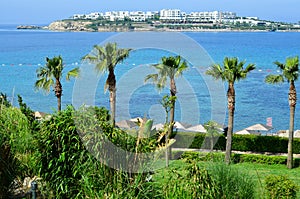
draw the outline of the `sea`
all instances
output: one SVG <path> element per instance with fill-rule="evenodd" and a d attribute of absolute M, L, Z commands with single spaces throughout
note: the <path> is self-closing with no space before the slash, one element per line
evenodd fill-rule
<path fill-rule="evenodd" d="M 153 84 L 143 81 L 147 73 L 154 73 L 153 64 L 160 63 L 163 56 L 178 55 L 174 45 L 184 45 L 184 55 L 199 58 L 197 49 L 190 47 L 196 44 L 207 61 L 207 65 L 193 65 L 193 61 L 186 60 L 190 68 L 176 81 L 178 94 L 175 120 L 193 125 L 205 123 L 210 120 L 215 120 L 221 124 L 227 124 L 226 98 L 227 84 L 217 80 L 208 80 L 204 72 L 211 64 L 216 63 L 222 64 L 224 57 L 238 57 L 240 61 L 245 61 L 245 65 L 252 63 L 256 65 L 256 69 L 248 74 L 247 78 L 235 83 L 236 99 L 236 104 L 234 124 L 234 131 L 241 130 L 249 126 L 259 123 L 272 125 L 274 132 L 288 129 L 289 125 L 288 82 L 278 85 L 268 85 L 263 81 L 268 74 L 277 74 L 281 72 L 276 68 L 275 61 L 284 62 L 287 57 L 300 55 L 300 33 L 296 32 L 189 32 L 171 33 L 160 38 L 158 33 L 151 34 L 144 32 L 132 37 L 138 40 L 146 40 L 153 37 L 160 43 L 164 42 L 165 38 L 177 37 L 163 44 L 164 48 L 160 45 L 136 49 L 132 49 L 128 58 L 116 66 L 117 90 L 117 120 L 139 117 L 153 118 L 155 123 L 163 123 L 166 118 L 166 112 L 161 103 L 163 96 L 169 93 L 168 85 L 164 90 L 158 90 Z M 84 104 L 109 107 L 109 94 L 103 90 L 107 74 L 98 74 L 92 65 L 82 61 L 82 57 L 92 52 L 93 45 L 101 45 L 112 38 L 117 37 L 121 33 L 113 32 L 54 32 L 46 30 L 16 30 L 17 25 L 0 25 L 0 92 L 7 94 L 8 98 L 14 106 L 18 106 L 17 95 L 21 95 L 24 101 L 32 110 L 50 113 L 56 112 L 57 100 L 52 90 L 48 93 L 35 89 L 34 84 L 37 79 L 36 70 L 46 64 L 46 57 L 52 58 L 61 54 L 65 65 L 64 76 L 68 70 L 77 67 L 81 68 L 82 74 L 78 79 L 62 80 L 63 90 L 62 103 L 63 109 L 68 105 L 80 106 Z M 298 104 L 295 115 L 295 129 L 300 129 L 300 109 Z M 296 88 L 300 91 L 300 81 L 296 81 Z M 136 41 L 127 40 L 127 45 Z"/>

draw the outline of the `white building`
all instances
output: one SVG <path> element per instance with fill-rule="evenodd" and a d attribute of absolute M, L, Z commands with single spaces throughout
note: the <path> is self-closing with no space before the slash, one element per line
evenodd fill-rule
<path fill-rule="evenodd" d="M 217 23 L 227 19 L 235 19 L 236 17 L 236 13 L 232 12 L 225 12 L 217 11 L 213 11 L 211 12 L 191 12 L 190 14 L 186 15 L 186 21 L 194 23 L 206 23 L 210 22 L 213 23 Z"/>
<path fill-rule="evenodd" d="M 115 21 L 119 20 L 122 21 L 126 18 L 124 17 L 129 17 L 130 15 L 129 16 L 129 11 L 112 11 L 108 12 L 105 12 L 103 16 L 106 19 L 111 21 Z"/>
<path fill-rule="evenodd" d="M 85 15 L 83 14 L 75 14 L 71 17 L 74 19 L 84 19 L 85 17 Z"/>
<path fill-rule="evenodd" d="M 227 12 L 221 12 L 222 17 L 221 15 L 222 20 L 226 19 L 224 20 L 229 19 L 233 19 L 237 18 L 237 16 L 235 12 L 231 12 L 225 11 Z"/>
<path fill-rule="evenodd" d="M 96 20 L 97 19 L 102 16 L 103 16 L 103 14 L 98 12 L 93 12 L 95 13 L 91 13 L 85 16 L 86 19 Z"/>
<path fill-rule="evenodd" d="M 160 10 L 160 20 L 163 21 L 169 21 L 180 22 L 185 20 L 182 15 L 180 10 L 178 9 L 162 9 L 164 10 Z"/>
<path fill-rule="evenodd" d="M 139 11 L 132 11 L 134 12 L 130 12 L 129 17 L 131 21 L 140 22 L 146 21 L 146 17 L 145 12 Z"/>

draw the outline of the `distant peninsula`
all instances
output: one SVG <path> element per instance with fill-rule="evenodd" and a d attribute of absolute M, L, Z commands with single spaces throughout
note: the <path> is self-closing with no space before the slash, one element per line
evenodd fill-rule
<path fill-rule="evenodd" d="M 18 26 L 17 29 L 47 29 L 53 31 L 75 31 L 98 32 L 116 32 L 139 31 L 300 31 L 300 24 L 294 24 L 290 23 L 261 20 L 257 17 L 239 17 L 236 13 L 232 12 L 213 11 L 211 12 L 194 12 L 188 13 L 182 12 L 178 9 L 164 9 L 159 11 L 147 11 L 149 12 L 135 11 L 131 12 L 127 11 L 113 11 L 102 13 L 96 12 L 88 14 L 76 14 L 69 18 L 52 22 L 47 26 L 40 27 L 38 26 Z"/>

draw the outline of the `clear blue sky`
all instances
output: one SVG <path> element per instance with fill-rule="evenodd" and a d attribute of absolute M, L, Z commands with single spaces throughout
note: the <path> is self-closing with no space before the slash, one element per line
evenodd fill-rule
<path fill-rule="evenodd" d="M 300 21 L 300 0 L 0 0 L 0 24 L 47 24 L 55 20 L 64 19 L 75 14 L 85 14 L 98 11 L 99 12 L 123 10 L 134 11 L 140 10 L 143 11 L 157 11 L 161 9 L 168 8 L 172 9 L 177 8 L 184 12 L 199 11 L 212 11 L 216 10 L 221 11 L 231 11 L 235 12 L 240 16 L 257 16 L 261 19 L 290 22 L 296 22 Z"/>

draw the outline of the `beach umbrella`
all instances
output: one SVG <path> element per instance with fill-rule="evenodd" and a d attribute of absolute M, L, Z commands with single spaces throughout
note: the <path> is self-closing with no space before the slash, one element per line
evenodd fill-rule
<path fill-rule="evenodd" d="M 116 125 L 117 127 L 126 129 L 130 129 L 138 126 L 137 125 L 135 122 L 128 120 L 122 120 L 116 123 Z"/>
<path fill-rule="evenodd" d="M 251 131 L 268 131 L 274 128 L 271 127 L 263 124 L 256 124 L 251 126 L 250 126 L 246 128 L 246 130 Z"/>
<path fill-rule="evenodd" d="M 144 120 L 140 117 L 138 117 L 130 119 L 130 121 L 135 122 L 135 123 L 139 121 L 140 121 Z"/>
<path fill-rule="evenodd" d="M 192 126 L 186 129 L 186 131 L 193 132 L 197 132 L 206 133 L 206 130 L 203 125 L 199 124 L 198 125 Z"/>
<path fill-rule="evenodd" d="M 294 137 L 296 138 L 300 138 L 300 130 L 296 130 L 294 133 Z"/>
<path fill-rule="evenodd" d="M 176 121 L 174 124 L 174 128 L 177 130 L 186 130 L 185 126 L 181 124 L 181 123 Z"/>
<path fill-rule="evenodd" d="M 157 124 L 152 126 L 152 131 L 154 129 L 159 130 L 163 130 L 164 126 L 164 124 L 160 123 Z"/>
<path fill-rule="evenodd" d="M 243 135 L 247 135 L 251 134 L 248 130 L 244 129 L 235 133 L 236 134 Z"/>

